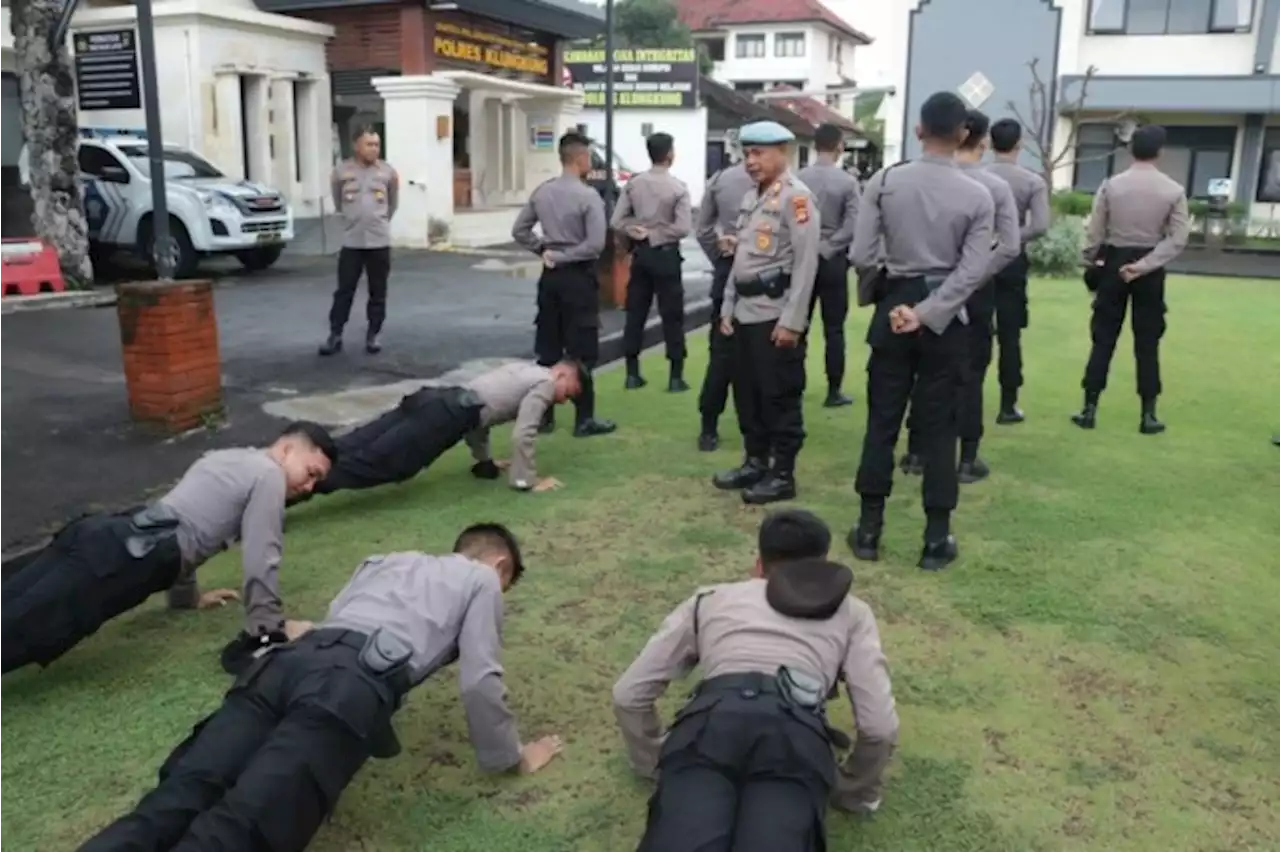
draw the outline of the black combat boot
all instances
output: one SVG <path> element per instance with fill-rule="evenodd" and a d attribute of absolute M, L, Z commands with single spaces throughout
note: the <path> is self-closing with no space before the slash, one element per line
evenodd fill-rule
<path fill-rule="evenodd" d="M 626 371 L 625 388 L 629 390 L 643 388 L 648 383 L 641 375 L 638 361 L 638 357 L 626 357 Z"/>
<path fill-rule="evenodd" d="M 1019 424 L 1025 420 L 1024 413 L 1017 407 L 1017 389 L 1002 389 L 1000 409 L 995 422 L 1001 425 Z"/>
<path fill-rule="evenodd" d="M 683 377 L 683 361 L 679 360 L 672 360 L 670 363 L 670 374 L 669 378 L 668 391 L 675 393 L 689 391 L 690 387 Z"/>
<path fill-rule="evenodd" d="M 924 465 L 922 456 L 916 453 L 909 452 L 900 459 L 899 468 L 904 474 L 911 475 L 923 475 Z"/>
<path fill-rule="evenodd" d="M 367 334 L 365 345 L 366 352 L 371 355 L 380 353 L 383 349 L 379 339 L 379 332 L 371 329 Z"/>
<path fill-rule="evenodd" d="M 978 456 L 979 441 L 962 441 L 960 462 L 958 468 L 958 479 L 961 484 L 972 484 L 986 478 L 990 473 L 990 469 Z"/>
<path fill-rule="evenodd" d="M 928 571 L 940 571 L 955 561 L 958 556 L 958 547 L 955 537 L 948 534 L 945 538 L 937 541 L 926 541 L 919 564 L 920 569 Z"/>
<path fill-rule="evenodd" d="M 580 420 L 575 424 L 574 437 L 581 438 L 609 434 L 617 430 L 617 424 L 613 421 L 591 417 Z"/>
<path fill-rule="evenodd" d="M 1083 429 L 1094 429 L 1096 426 L 1096 418 L 1099 398 L 1099 394 L 1095 392 L 1086 392 L 1085 397 L 1084 406 L 1081 412 L 1071 416 L 1072 423 Z"/>
<path fill-rule="evenodd" d="M 548 407 L 544 413 L 541 423 L 538 430 L 540 434 L 550 434 L 554 432 L 556 427 L 555 412 L 554 407 Z"/>
<path fill-rule="evenodd" d="M 1156 413 L 1156 403 L 1154 399 L 1149 400 L 1144 400 L 1142 404 L 1142 412 L 1140 426 L 1140 433 L 1146 435 L 1151 435 L 1163 433 L 1166 429 L 1166 425 L 1157 418 Z"/>
<path fill-rule="evenodd" d="M 744 503 L 751 505 L 764 505 L 776 502 L 795 499 L 797 491 L 794 476 L 792 472 L 772 470 L 763 479 L 742 491 L 742 499 Z"/>
<path fill-rule="evenodd" d="M 334 355 L 342 351 L 343 345 L 343 341 L 341 333 L 330 333 L 325 343 L 319 347 L 318 354 L 325 357 Z"/>
<path fill-rule="evenodd" d="M 769 474 L 768 463 L 764 459 L 748 457 L 738 468 L 716 474 L 713 478 L 713 485 L 720 490 L 739 490 L 749 488 L 762 481 Z"/>
<path fill-rule="evenodd" d="M 879 522 L 872 526 L 867 525 L 866 521 L 861 521 L 858 525 L 852 528 L 847 536 L 846 541 L 856 559 L 863 561 L 878 561 L 881 530 Z"/>
<path fill-rule="evenodd" d="M 838 385 L 831 385 L 823 405 L 827 408 L 835 408 L 848 406 L 853 404 L 853 399 L 849 396 L 843 393 Z"/>
<path fill-rule="evenodd" d="M 698 442 L 698 450 L 702 452 L 713 452 L 717 450 L 719 446 L 719 438 L 716 432 L 710 432 L 704 431 L 699 435 Z"/>

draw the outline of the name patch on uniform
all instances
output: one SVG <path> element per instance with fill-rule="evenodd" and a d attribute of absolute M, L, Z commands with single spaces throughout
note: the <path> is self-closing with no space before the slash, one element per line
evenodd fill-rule
<path fill-rule="evenodd" d="M 795 220 L 799 224 L 806 224 L 810 218 L 810 208 L 808 196 L 797 195 L 792 197 L 791 201 Z"/>

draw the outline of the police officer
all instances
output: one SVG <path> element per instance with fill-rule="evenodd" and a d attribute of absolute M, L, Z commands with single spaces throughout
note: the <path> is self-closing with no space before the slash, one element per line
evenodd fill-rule
<path fill-rule="evenodd" d="M 1165 130 L 1161 126 L 1149 125 L 1135 129 L 1129 146 L 1134 162 L 1127 170 L 1106 180 L 1095 195 L 1084 255 L 1085 262 L 1097 268 L 1091 326 L 1092 346 L 1082 384 L 1084 391 L 1084 409 L 1071 418 L 1079 428 L 1095 429 L 1098 400 L 1106 386 L 1110 363 L 1131 300 L 1137 388 L 1142 404 L 1140 426 L 1141 434 L 1160 434 L 1167 428 L 1156 416 L 1156 401 L 1162 390 L 1159 361 L 1159 342 L 1166 329 L 1165 267 L 1185 249 L 1190 231 L 1187 197 L 1181 185 L 1158 170 L 1156 164 L 1165 141 Z"/>
<path fill-rule="evenodd" d="M 1029 320 L 1027 289 L 1029 263 L 1024 246 L 1046 233 L 1050 219 L 1048 188 L 1043 177 L 1017 163 L 1021 148 L 1022 126 L 1014 119 L 1002 119 L 991 126 L 990 136 L 995 159 L 987 168 L 1009 184 L 1017 204 L 1023 251 L 1008 265 L 997 273 L 995 281 L 995 317 L 999 354 L 998 376 L 1001 389 L 1001 403 L 996 422 L 1000 424 L 1017 424 L 1025 419 L 1017 404 L 1019 389 L 1023 385 L 1021 335 Z"/>
<path fill-rule="evenodd" d="M 855 488 L 861 497 L 861 518 L 847 539 L 857 559 L 878 560 L 885 501 L 892 489 L 895 445 L 909 399 L 919 431 L 924 465 L 923 501 L 927 519 L 921 568 L 939 570 L 955 559 L 958 551 L 948 523 L 958 498 L 955 409 L 966 344 L 964 305 L 990 272 L 993 238 L 994 203 L 990 192 L 958 167 L 953 156 L 966 137 L 967 108 L 957 95 L 939 91 L 924 101 L 917 130 L 924 151 L 918 159 L 881 170 L 868 183 L 860 207 L 850 259 L 859 274 L 859 302 L 876 306 L 866 337 L 871 349 L 867 370 L 868 421 Z M 882 239 L 885 256 L 884 268 L 874 275 Z"/>
<path fill-rule="evenodd" d="M 966 126 L 968 136 L 957 152 L 956 161 L 961 170 L 984 186 L 991 195 L 994 205 L 994 220 L 997 243 L 993 249 L 990 273 L 966 303 L 968 317 L 966 370 L 956 405 L 956 417 L 960 446 L 959 483 L 979 482 L 990 474 L 989 468 L 978 454 L 983 431 L 983 389 L 992 354 L 992 331 L 996 306 L 995 286 L 991 276 L 1008 266 L 1021 251 L 1018 210 L 1010 185 L 1001 178 L 980 166 L 987 146 L 988 116 L 971 108 Z M 914 423 L 914 407 L 909 418 L 909 454 L 900 464 L 904 472 L 918 475 L 923 472 L 920 431 Z"/>
<path fill-rule="evenodd" d="M 846 350 L 844 327 L 849 307 L 847 251 L 852 241 L 860 194 L 858 181 L 840 166 L 844 143 L 843 132 L 834 124 L 823 124 L 817 128 L 815 135 L 816 163 L 801 170 L 797 176 L 817 197 L 821 223 L 820 260 L 814 290 L 813 304 L 820 302 L 825 346 L 825 365 L 828 382 L 828 392 L 824 405 L 829 408 L 850 405 L 853 400 L 842 392 Z"/>
<path fill-rule="evenodd" d="M 583 182 L 591 169 L 590 139 L 575 131 L 563 135 L 557 144 L 563 175 L 537 186 L 517 218 L 511 235 L 516 242 L 541 257 L 544 267 L 538 282 L 535 348 L 538 363 L 549 367 L 568 357 L 583 365 L 582 388 L 576 399 L 575 437 L 586 437 L 611 433 L 617 428 L 612 421 L 595 419 L 594 383 L 590 372 L 599 359 L 599 296 L 594 267 L 605 246 L 607 231 L 603 199 Z M 554 408 L 548 410 L 541 429 L 546 432 L 554 430 Z M 533 229 L 540 223 L 542 236 L 535 235 Z"/>
<path fill-rule="evenodd" d="M 713 265 L 713 281 L 711 291 L 711 321 L 709 325 L 709 361 L 699 397 L 701 424 L 698 446 L 701 451 L 710 452 L 719 447 L 718 421 L 725 408 L 732 378 L 732 338 L 723 334 L 719 319 L 726 286 L 732 267 L 737 245 L 737 222 L 743 197 L 756 186 L 743 161 L 718 172 L 708 181 L 699 211 L 696 234 L 700 245 Z"/>
<path fill-rule="evenodd" d="M 806 512 L 790 511 L 769 515 L 760 527 L 758 557 L 749 580 L 701 589 L 671 613 L 613 689 L 614 710 L 635 772 L 657 782 L 639 852 L 690 852 L 713 849 L 740 852 L 802 852 L 825 849 L 824 817 L 828 799 L 842 809 L 866 814 L 879 808 L 883 773 L 897 739 L 898 723 L 886 660 L 871 607 L 849 594 L 853 576 L 848 568 L 825 560 L 831 533 L 820 520 Z M 831 745 L 848 745 L 847 737 L 827 726 L 824 701 L 844 680 L 856 717 L 857 741 L 848 759 L 838 767 Z M 689 673 L 698 664 L 703 678 L 665 736 L 654 704 L 671 681 Z"/>
<path fill-rule="evenodd" d="M 261 655 L 235 682 L 218 710 L 201 722 L 162 765 L 159 783 L 136 807 L 82 846 L 82 852 L 121 850 L 303 850 L 368 757 L 394 757 L 400 750 L 391 719 L 407 692 L 456 659 L 460 667 L 460 686 L 470 737 L 482 770 L 537 772 L 562 750 L 560 738 L 552 736 L 522 745 L 506 698 L 500 659 L 503 595 L 524 572 L 518 545 L 510 531 L 498 524 L 479 524 L 462 531 L 450 556 L 407 552 L 367 558 L 332 603 L 326 620 L 299 640 Z"/>
<path fill-rule="evenodd" d="M 721 333 L 733 338 L 734 354 L 733 377 L 734 399 L 746 454 L 742 466 L 714 476 L 715 487 L 725 490 L 741 490 L 744 502 L 758 505 L 795 497 L 794 465 L 804 440 L 802 400 L 805 383 L 805 336 L 819 256 L 820 221 L 814 198 L 808 187 L 788 171 L 789 145 L 796 137 L 779 123 L 764 121 L 743 126 L 739 138 L 744 151 L 746 168 L 757 187 L 741 199 L 734 261 L 721 308 Z"/>
<path fill-rule="evenodd" d="M 631 240 L 633 257 L 627 293 L 624 338 L 628 389 L 642 388 L 646 383 L 639 370 L 639 356 L 642 348 L 645 324 L 656 295 L 667 357 L 670 365 L 668 391 L 685 392 L 690 388 L 682 376 L 686 354 L 684 330 L 684 296 L 680 242 L 692 232 L 692 207 L 687 185 L 669 172 L 675 156 L 673 137 L 666 133 L 654 133 L 645 141 L 652 168 L 632 178 L 623 191 L 613 214 L 611 227 L 626 234 Z"/>
<path fill-rule="evenodd" d="M 329 316 L 330 335 L 319 351 L 320 356 L 329 356 L 342 351 L 343 333 L 362 272 L 366 275 L 368 285 L 366 351 L 374 355 L 381 351 L 379 336 L 386 314 L 387 283 L 390 272 L 390 222 L 398 206 L 399 178 L 395 169 L 380 159 L 380 136 L 370 127 L 363 127 L 352 136 L 355 156 L 336 166 L 330 178 L 335 208 L 344 225 L 343 242 L 338 261 L 338 282 Z"/>
<path fill-rule="evenodd" d="M 313 494 L 328 494 L 343 490 L 368 488 L 411 479 L 459 442 L 466 440 L 476 460 L 471 473 L 481 479 L 497 479 L 502 467 L 509 467 L 511 487 L 524 491 L 548 491 L 560 484 L 554 478 L 538 478 L 535 465 L 535 440 L 544 415 L 553 406 L 576 396 L 581 390 L 581 366 L 572 362 L 562 362 L 549 368 L 526 362 L 515 362 L 495 368 L 459 386 L 423 388 L 404 397 L 397 407 L 335 440 L 339 456 L 328 475 L 315 487 Z M 491 427 L 514 421 L 512 441 L 514 463 L 496 462 L 491 456 L 489 434 Z"/>
<path fill-rule="evenodd" d="M 64 527 L 47 546 L 18 573 L 3 583 L 3 673 L 34 663 L 45 667 L 111 619 L 137 606 L 158 591 L 169 590 L 170 607 L 207 609 L 240 598 L 234 590 L 220 589 L 199 594 L 194 570 L 238 538 L 241 543 L 244 578 L 245 640 L 256 647 L 285 640 L 295 627 L 283 617 L 277 577 L 283 546 L 283 521 L 286 498 L 306 493 L 327 474 L 337 452 L 326 430 L 312 422 L 292 423 L 268 449 L 228 449 L 209 452 L 191 466 L 176 486 L 157 502 L 143 511 L 86 516 Z"/>

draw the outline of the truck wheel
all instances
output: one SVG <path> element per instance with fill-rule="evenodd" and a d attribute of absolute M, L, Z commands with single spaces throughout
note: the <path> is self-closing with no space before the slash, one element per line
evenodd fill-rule
<path fill-rule="evenodd" d="M 175 243 L 177 256 L 175 260 L 173 276 L 177 279 L 191 278 L 197 270 L 199 258 L 185 227 L 178 218 L 170 215 L 170 237 Z M 138 232 L 140 252 L 145 262 L 154 269 L 155 265 L 155 243 L 152 220 L 149 215 L 140 223 Z"/>
<path fill-rule="evenodd" d="M 237 252 L 236 257 L 247 271 L 254 272 L 265 270 L 269 268 L 277 262 L 283 253 L 284 245 L 278 245 L 251 249 Z"/>

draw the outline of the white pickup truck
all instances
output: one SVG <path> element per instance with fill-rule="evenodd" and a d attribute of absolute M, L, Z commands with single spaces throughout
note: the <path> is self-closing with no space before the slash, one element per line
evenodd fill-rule
<path fill-rule="evenodd" d="M 201 156 L 180 146 L 164 145 L 163 152 L 171 235 L 175 245 L 175 278 L 193 275 L 202 256 L 231 253 L 249 270 L 263 270 L 275 263 L 294 234 L 293 215 L 281 193 L 268 187 L 228 177 Z M 154 257 L 150 163 L 145 132 L 123 129 L 81 128 L 78 161 L 85 194 L 85 210 L 95 262 L 105 261 L 116 251 L 129 251 L 148 259 Z M 22 181 L 28 183 L 27 151 L 24 145 L 18 162 Z"/>

